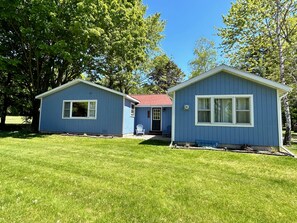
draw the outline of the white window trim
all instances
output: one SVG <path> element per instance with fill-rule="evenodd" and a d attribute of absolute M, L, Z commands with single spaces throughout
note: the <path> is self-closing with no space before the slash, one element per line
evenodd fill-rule
<path fill-rule="evenodd" d="M 62 119 L 76 119 L 91 120 L 89 119 L 93 120 L 97 119 L 97 100 L 63 100 L 62 111 Z M 88 102 L 88 113 L 87 115 L 88 117 L 72 117 L 72 109 L 73 105 L 72 107 L 73 102 Z M 64 117 L 64 108 L 65 102 L 70 102 L 70 117 Z M 90 102 L 95 102 L 95 117 L 89 117 L 90 105 Z"/>
<path fill-rule="evenodd" d="M 195 98 L 195 126 L 214 126 L 233 127 L 254 127 L 254 108 L 253 95 L 247 94 L 243 94 L 239 95 L 196 95 Z M 214 99 L 228 99 L 232 98 L 232 123 L 222 123 L 214 122 L 215 117 L 214 116 Z M 248 124 L 241 123 L 237 124 L 236 121 L 236 98 L 249 98 L 250 106 L 250 123 Z M 210 98 L 211 102 L 211 122 L 209 123 L 198 123 L 198 98 Z"/>
<path fill-rule="evenodd" d="M 135 103 L 131 103 L 130 106 L 130 116 L 134 118 L 135 116 L 135 111 L 136 111 L 135 107 Z M 134 109 L 132 109 L 132 105 L 134 105 Z M 133 112 L 132 113 L 132 111 L 133 111 Z"/>

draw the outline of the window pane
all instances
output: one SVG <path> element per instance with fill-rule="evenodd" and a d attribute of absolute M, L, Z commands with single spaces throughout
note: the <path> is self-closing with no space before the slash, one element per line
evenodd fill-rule
<path fill-rule="evenodd" d="M 70 110 L 70 102 L 64 102 L 64 110 Z"/>
<path fill-rule="evenodd" d="M 135 115 L 135 105 L 133 104 L 131 104 L 131 110 L 130 114 L 133 118 Z"/>
<path fill-rule="evenodd" d="M 198 98 L 198 110 L 205 109 L 210 109 L 210 98 Z"/>
<path fill-rule="evenodd" d="M 159 109 L 153 109 L 153 120 L 160 120 L 161 118 L 161 110 Z"/>
<path fill-rule="evenodd" d="M 70 102 L 64 102 L 64 106 L 63 117 L 69 118 L 70 116 Z"/>
<path fill-rule="evenodd" d="M 249 110 L 249 98 L 236 98 L 236 110 Z"/>
<path fill-rule="evenodd" d="M 237 123 L 250 123 L 250 112 L 248 111 L 237 111 L 236 113 L 236 117 Z"/>
<path fill-rule="evenodd" d="M 89 112 L 89 116 L 93 118 L 95 117 L 95 110 L 90 110 Z"/>
<path fill-rule="evenodd" d="M 73 102 L 72 105 L 72 117 L 87 117 L 88 111 L 88 102 Z"/>
<path fill-rule="evenodd" d="M 214 100 L 215 106 L 215 122 L 230 123 L 232 123 L 232 99 L 216 99 Z"/>
<path fill-rule="evenodd" d="M 70 116 L 70 110 L 64 110 L 64 118 L 69 118 Z"/>
<path fill-rule="evenodd" d="M 210 116 L 210 111 L 198 111 L 198 122 L 201 123 L 210 123 L 210 118 L 211 114 Z"/>
<path fill-rule="evenodd" d="M 90 109 L 93 109 L 94 111 L 96 104 L 96 102 L 90 102 Z"/>

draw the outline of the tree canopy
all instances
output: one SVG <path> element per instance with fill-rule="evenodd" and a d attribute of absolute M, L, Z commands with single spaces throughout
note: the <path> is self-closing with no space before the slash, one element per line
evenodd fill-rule
<path fill-rule="evenodd" d="M 156 56 L 152 61 L 150 70 L 146 76 L 146 81 L 143 86 L 142 91 L 148 93 L 166 93 L 166 91 L 170 88 L 183 81 L 185 75 L 182 71 L 166 54 L 161 54 L 163 55 Z"/>
<path fill-rule="evenodd" d="M 140 64 L 144 63 L 149 54 L 158 48 L 158 43 L 162 37 L 161 33 L 165 25 L 160 19 L 160 15 L 156 14 L 145 18 L 146 9 L 140 0 L 127 1 L 123 0 L 71 0 L 67 1 L 61 0 L 50 1 L 38 0 L 2 0 L 0 7 L 0 65 L 2 78 L 0 83 L 4 89 L 7 81 L 17 85 L 23 92 L 28 102 L 29 115 L 33 116 L 32 126 L 37 130 L 39 102 L 35 96 L 78 77 L 83 73 L 93 79 L 101 81 L 109 87 L 122 91 L 128 91 L 136 70 Z M 0 105 L 4 105 L 1 110 L 7 110 L 5 101 L 11 103 L 4 96 L 5 92 L 0 90 Z"/>
<path fill-rule="evenodd" d="M 192 70 L 191 73 L 191 77 L 194 77 L 199 75 L 213 68 L 217 65 L 217 52 L 215 48 L 215 43 L 212 41 L 205 38 L 201 38 L 197 40 L 194 50 L 194 58 L 191 62 L 190 60 L 190 65 Z"/>

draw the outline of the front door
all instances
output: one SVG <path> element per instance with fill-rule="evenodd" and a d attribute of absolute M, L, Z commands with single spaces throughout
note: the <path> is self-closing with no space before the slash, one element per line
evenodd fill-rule
<path fill-rule="evenodd" d="M 152 131 L 161 131 L 161 108 L 152 108 Z"/>

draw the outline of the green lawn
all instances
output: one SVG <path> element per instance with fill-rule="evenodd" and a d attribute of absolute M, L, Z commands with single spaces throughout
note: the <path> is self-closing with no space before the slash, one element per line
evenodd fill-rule
<path fill-rule="evenodd" d="M 171 149 L 162 142 L 127 139 L 105 139 L 47 135 L 23 134 L 0 132 L 0 222 L 296 222 L 297 216 L 297 160 L 289 157 L 281 157 L 251 154 L 242 154 L 227 152 L 180 150 Z M 294 151 L 297 152 L 297 145 L 293 145 Z"/>

